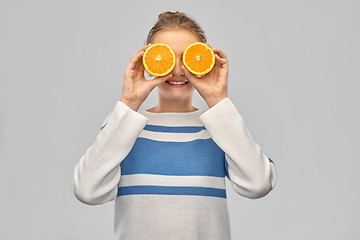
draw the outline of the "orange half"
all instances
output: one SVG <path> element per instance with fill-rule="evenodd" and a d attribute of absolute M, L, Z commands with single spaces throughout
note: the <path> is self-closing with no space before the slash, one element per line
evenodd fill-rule
<path fill-rule="evenodd" d="M 154 76 L 164 76 L 168 74 L 172 71 L 175 66 L 176 58 L 175 59 L 175 54 L 171 48 L 167 44 L 163 43 L 156 43 L 151 45 L 144 51 L 143 58 L 142 57 L 144 67 L 148 73 Z"/>
<path fill-rule="evenodd" d="M 183 54 L 183 58 L 182 58 L 184 65 L 192 74 L 201 76 L 206 74 L 211 71 L 215 64 L 215 55 L 213 51 L 209 46 L 204 43 L 200 42 L 196 42 L 191 44 L 185 49 L 185 50 Z"/>

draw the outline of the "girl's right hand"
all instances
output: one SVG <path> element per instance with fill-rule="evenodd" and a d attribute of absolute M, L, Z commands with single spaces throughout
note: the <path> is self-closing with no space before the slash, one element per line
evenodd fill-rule
<path fill-rule="evenodd" d="M 152 80 L 145 80 L 144 73 L 145 69 L 142 62 L 142 57 L 146 48 L 150 45 L 146 45 L 140 49 L 131 57 L 128 65 L 124 75 L 122 94 L 120 101 L 122 102 L 132 109 L 132 110 L 137 111 L 141 105 L 145 100 L 153 89 L 160 84 L 164 82 L 173 76 L 170 74 L 166 76 L 162 77 L 158 77 Z"/>

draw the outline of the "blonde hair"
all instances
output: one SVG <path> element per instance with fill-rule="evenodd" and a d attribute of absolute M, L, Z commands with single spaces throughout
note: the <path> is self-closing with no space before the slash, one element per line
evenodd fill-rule
<path fill-rule="evenodd" d="M 172 12 L 168 11 L 168 12 L 161 13 L 158 17 L 158 20 L 155 25 L 151 28 L 149 32 L 146 40 L 146 44 L 150 44 L 152 41 L 155 34 L 160 31 L 166 29 L 184 29 L 189 31 L 196 35 L 199 39 L 202 42 L 206 43 L 207 41 L 205 33 L 198 23 L 194 20 L 189 17 L 184 13 L 176 11 L 177 12 Z"/>

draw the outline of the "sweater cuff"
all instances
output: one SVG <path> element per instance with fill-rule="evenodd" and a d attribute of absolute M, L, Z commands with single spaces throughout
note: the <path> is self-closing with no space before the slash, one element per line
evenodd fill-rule
<path fill-rule="evenodd" d="M 235 134 L 234 129 L 236 129 L 242 133 L 248 133 L 246 126 L 242 117 L 234 105 L 229 98 L 225 98 L 214 106 L 202 114 L 199 118 L 212 137 L 216 143 L 220 146 L 222 141 L 230 136 L 237 138 L 240 136 L 233 136 Z M 249 133 L 245 135 L 250 135 Z"/>
<path fill-rule="evenodd" d="M 219 118 L 217 117 L 222 116 L 227 116 L 229 112 L 233 112 L 239 114 L 236 108 L 232 102 L 229 98 L 226 98 L 222 100 L 214 106 L 206 111 L 200 116 L 200 120 L 204 123 L 204 121 L 207 122 L 207 119 L 212 120 L 213 117 Z M 226 114 L 224 115 L 221 114 Z"/>
<path fill-rule="evenodd" d="M 118 101 L 112 113 L 108 117 L 103 126 L 102 129 L 97 137 L 95 144 L 93 146 L 94 150 L 99 156 L 101 152 L 119 156 L 125 153 L 124 158 L 128 153 L 132 147 L 138 136 L 145 126 L 148 120 L 145 116 L 133 110 L 125 104 L 119 101 Z"/>
<path fill-rule="evenodd" d="M 148 120 L 145 116 L 133 110 L 128 106 L 124 103 L 120 101 L 118 101 L 112 113 L 113 115 L 114 113 L 117 118 L 124 118 L 124 116 L 126 116 L 125 118 L 130 122 L 135 121 L 132 123 L 137 123 L 141 126 L 144 127 L 146 124 Z M 137 124 L 132 124 L 135 125 Z"/>

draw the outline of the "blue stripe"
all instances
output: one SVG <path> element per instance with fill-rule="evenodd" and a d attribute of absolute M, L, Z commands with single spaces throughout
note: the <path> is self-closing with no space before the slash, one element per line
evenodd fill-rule
<path fill-rule="evenodd" d="M 274 162 L 269 158 L 268 158 L 271 163 L 274 164 Z"/>
<path fill-rule="evenodd" d="M 107 124 L 105 124 L 101 127 L 100 131 L 104 129 Z"/>
<path fill-rule="evenodd" d="M 159 186 L 130 186 L 128 187 L 119 187 L 118 190 L 117 196 L 132 195 L 146 194 L 165 195 L 183 195 L 204 196 L 215 197 L 226 198 L 226 190 L 224 189 L 211 188 L 199 187 L 181 187 Z"/>
<path fill-rule="evenodd" d="M 138 138 L 135 143 L 132 149 L 127 156 L 121 163 L 121 175 L 138 174 L 173 175 L 178 176 L 204 176 L 225 177 L 225 154 L 216 144 L 212 139 L 200 139 L 188 142 L 163 142 L 142 138 Z"/>
<path fill-rule="evenodd" d="M 165 126 L 147 125 L 146 125 L 144 129 L 145 130 L 154 132 L 158 132 L 175 133 L 196 133 L 201 131 L 205 129 L 205 127 L 203 126 L 199 127 L 193 126 L 173 127 Z"/>

